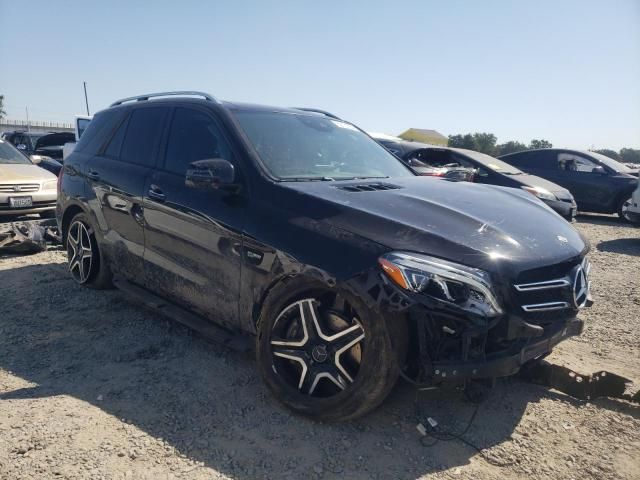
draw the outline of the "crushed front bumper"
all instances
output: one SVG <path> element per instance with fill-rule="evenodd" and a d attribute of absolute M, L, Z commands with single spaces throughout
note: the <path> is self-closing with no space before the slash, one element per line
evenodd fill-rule
<path fill-rule="evenodd" d="M 465 361 L 435 361 L 431 363 L 430 368 L 434 383 L 471 379 L 492 378 L 509 376 L 517 373 L 524 364 L 531 360 L 542 357 L 551 352 L 555 345 L 572 336 L 581 335 L 583 328 L 583 322 L 575 317 L 565 322 L 545 327 L 544 334 L 539 337 L 532 337 L 516 342 L 508 349 L 493 353 L 480 360 L 476 359 Z"/>

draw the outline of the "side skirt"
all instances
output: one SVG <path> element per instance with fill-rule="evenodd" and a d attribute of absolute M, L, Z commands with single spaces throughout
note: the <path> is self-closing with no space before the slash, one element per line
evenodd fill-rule
<path fill-rule="evenodd" d="M 247 352 L 254 350 L 253 341 L 246 335 L 233 332 L 218 326 L 206 319 L 160 297 L 120 277 L 114 277 L 113 283 L 124 295 L 127 299 L 133 303 L 141 304 L 145 307 L 170 319 L 176 320 L 201 334 L 208 339 L 236 351 Z"/>

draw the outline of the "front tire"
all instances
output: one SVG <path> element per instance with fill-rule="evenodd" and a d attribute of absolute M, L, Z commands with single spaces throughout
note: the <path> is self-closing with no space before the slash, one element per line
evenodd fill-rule
<path fill-rule="evenodd" d="M 263 379 L 275 397 L 295 412 L 320 420 L 341 421 L 361 416 L 378 406 L 387 396 L 397 381 L 400 363 L 406 354 L 406 321 L 400 317 L 387 318 L 369 307 L 355 295 L 326 287 L 314 281 L 298 279 L 288 279 L 275 287 L 263 308 L 258 325 L 257 354 L 258 367 Z"/>
<path fill-rule="evenodd" d="M 86 214 L 79 213 L 72 218 L 65 236 L 66 240 L 65 244 L 67 251 L 69 272 L 76 283 L 96 289 L 106 289 L 112 287 L 111 276 L 111 271 L 102 256 L 93 230 Z"/>
<path fill-rule="evenodd" d="M 633 218 L 629 214 L 628 210 L 632 203 L 632 198 L 631 197 L 627 198 L 623 198 L 618 207 L 618 215 L 621 220 L 626 223 L 633 223 Z"/>

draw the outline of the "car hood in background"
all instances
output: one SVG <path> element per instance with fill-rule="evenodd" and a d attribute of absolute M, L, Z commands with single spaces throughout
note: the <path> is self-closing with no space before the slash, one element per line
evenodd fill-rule
<path fill-rule="evenodd" d="M 586 240 L 567 222 L 535 197 L 523 190 L 462 182 L 451 182 L 425 177 L 405 177 L 393 179 L 331 182 L 294 182 L 280 184 L 307 197 L 298 199 L 281 199 L 287 204 L 291 214 L 313 216 L 315 220 L 334 226 L 391 249 L 424 253 L 492 271 L 501 271 L 511 268 L 518 271 L 563 262 L 578 256 L 588 248 Z"/>
<path fill-rule="evenodd" d="M 54 133 L 46 135 L 40 137 L 36 143 L 35 148 L 36 150 L 45 148 L 50 147 L 58 147 L 62 148 L 63 145 L 68 142 L 75 142 L 75 136 L 73 133 L 65 132 L 61 132 L 59 133 Z"/>
<path fill-rule="evenodd" d="M 0 163 L 0 183 L 16 183 L 39 182 L 51 180 L 56 180 L 56 176 L 50 172 L 36 165 L 30 164 L 8 164 Z"/>

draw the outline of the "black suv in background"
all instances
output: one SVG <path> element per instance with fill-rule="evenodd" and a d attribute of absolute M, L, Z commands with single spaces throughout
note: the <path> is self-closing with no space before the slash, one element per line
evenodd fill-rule
<path fill-rule="evenodd" d="M 601 154 L 595 152 L 554 148 L 525 151 L 510 154 L 500 157 L 504 161 L 514 166 L 558 184 L 568 189 L 574 195 L 579 211 L 611 214 L 617 213 L 622 220 L 631 221 L 627 211 L 631 203 L 631 196 L 638 183 L 638 172 L 631 169 L 623 164 Z"/>
<path fill-rule="evenodd" d="M 457 148 L 436 146 L 414 142 L 379 139 L 378 141 L 406 163 L 410 165 L 414 163 L 433 168 L 461 169 L 474 172 L 473 176 L 468 180 L 480 183 L 522 189 L 537 197 L 570 222 L 575 217 L 577 208 L 575 200 L 568 190 L 556 184 L 537 176 L 527 174 L 521 170 L 491 156 L 472 150 Z"/>
<path fill-rule="evenodd" d="M 576 230 L 526 191 L 419 177 L 354 125 L 322 112 L 221 102 L 209 95 L 193 92 L 174 92 L 122 99 L 96 115 L 64 165 L 56 214 L 67 247 L 69 271 L 77 283 L 102 289 L 114 283 L 126 293 L 217 338 L 250 338 L 239 334 L 255 335 L 257 363 L 263 379 L 276 397 L 297 412 L 321 419 L 345 419 L 359 416 L 382 403 L 403 370 L 417 380 L 438 385 L 472 379 L 512 375 L 526 362 L 547 354 L 558 342 L 583 330 L 578 310 L 590 304 L 588 244 Z"/>

